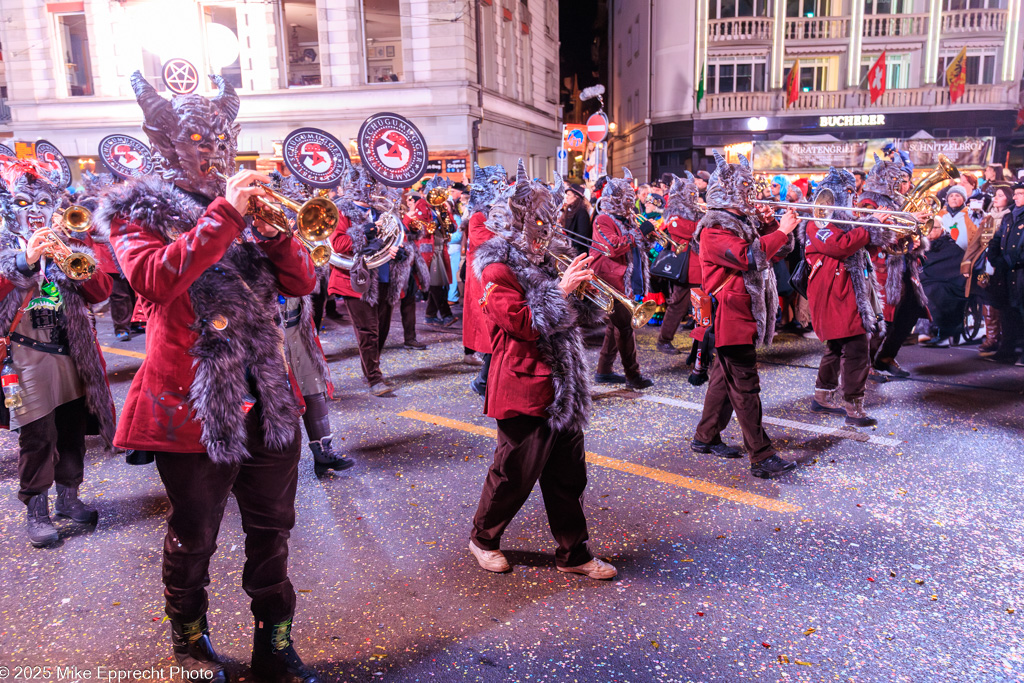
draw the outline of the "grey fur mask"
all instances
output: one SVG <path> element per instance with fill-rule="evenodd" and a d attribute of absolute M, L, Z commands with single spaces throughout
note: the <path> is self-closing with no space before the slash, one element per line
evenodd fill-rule
<path fill-rule="evenodd" d="M 877 193 L 896 200 L 901 200 L 903 196 L 900 191 L 900 187 L 908 175 L 908 171 L 902 162 L 902 158 L 898 155 L 896 157 L 897 161 L 884 160 L 875 155 L 875 163 L 866 176 L 863 191 Z"/>
<path fill-rule="evenodd" d="M 470 215 L 478 211 L 485 211 L 497 201 L 501 193 L 506 189 L 508 181 L 506 169 L 500 165 L 481 167 L 474 163 L 473 178 L 470 188 L 468 208 Z"/>
<path fill-rule="evenodd" d="M 695 183 L 695 177 L 687 170 L 684 177 L 673 176 L 673 180 L 666 197 L 665 208 L 663 214 L 666 218 L 678 215 L 692 219 L 696 213 L 699 196 L 699 192 Z"/>
<path fill-rule="evenodd" d="M 635 209 L 636 194 L 632 186 L 633 177 L 628 169 L 624 169 L 625 177 L 620 179 L 609 176 L 600 196 L 598 210 L 603 213 L 624 217 L 628 217 Z"/>
<path fill-rule="evenodd" d="M 754 179 L 751 166 L 745 156 L 739 154 L 740 162 L 736 164 L 730 164 L 715 150 L 714 155 L 717 166 L 709 181 L 706 196 L 706 205 L 712 209 L 731 209 L 736 210 L 752 218 L 755 214 L 755 206 L 752 202 L 754 191 Z"/>
<path fill-rule="evenodd" d="M 345 199 L 367 205 L 372 204 L 372 197 L 375 192 L 377 181 L 365 169 L 361 163 L 350 164 L 343 177 L 342 184 L 338 196 L 339 200 Z"/>
<path fill-rule="evenodd" d="M 540 264 L 548 254 L 548 249 L 556 235 L 555 226 L 564 195 L 562 179 L 557 176 L 554 188 L 550 188 L 540 181 L 529 178 L 521 159 L 517 171 L 516 182 L 503 192 L 489 213 L 486 227 L 507 239 L 528 257 L 533 264 Z"/>

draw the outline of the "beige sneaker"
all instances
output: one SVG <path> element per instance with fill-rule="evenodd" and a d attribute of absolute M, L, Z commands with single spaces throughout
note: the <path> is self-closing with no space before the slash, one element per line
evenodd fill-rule
<path fill-rule="evenodd" d="M 617 574 L 617 570 L 613 565 L 595 557 L 586 563 L 575 567 L 557 567 L 558 571 L 568 573 L 575 573 L 584 575 L 590 578 L 605 580 L 614 578 Z"/>
<path fill-rule="evenodd" d="M 506 558 L 500 550 L 493 551 L 489 551 L 479 548 L 471 539 L 469 545 L 469 549 L 477 561 L 481 568 L 491 572 L 499 573 L 508 572 L 511 568 Z"/>

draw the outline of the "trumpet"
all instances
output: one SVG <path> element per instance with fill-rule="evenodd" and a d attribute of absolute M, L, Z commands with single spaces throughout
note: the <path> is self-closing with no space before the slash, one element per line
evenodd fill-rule
<path fill-rule="evenodd" d="M 329 261 L 332 251 L 328 240 L 338 225 L 339 215 L 337 208 L 328 198 L 322 195 L 310 198 L 301 204 L 278 192 L 265 183 L 256 182 L 279 206 L 261 197 L 251 197 L 245 213 L 277 229 L 281 234 L 293 232 L 282 206 L 296 213 L 294 233 L 310 252 L 311 258 L 317 266 L 326 265 Z M 214 167 L 210 172 L 226 181 L 226 176 Z"/>
<path fill-rule="evenodd" d="M 70 232 L 79 233 L 88 232 L 92 223 L 91 212 L 83 206 L 73 205 L 67 208 L 54 213 L 54 221 L 50 228 L 46 228 L 45 239 L 47 243 L 43 254 L 51 259 L 69 279 L 77 281 L 88 280 L 96 270 L 96 260 L 86 253 L 73 251 L 60 235 L 70 238 Z"/>
<path fill-rule="evenodd" d="M 638 303 L 631 300 L 605 281 L 595 276 L 592 280 L 581 284 L 574 294 L 577 298 L 589 300 L 600 309 L 610 314 L 616 301 L 627 308 L 631 315 L 631 324 L 634 329 L 639 329 L 645 326 L 656 312 L 657 304 L 651 300 Z M 563 255 L 549 252 L 555 261 L 556 267 L 561 275 L 565 272 L 572 260 Z"/>

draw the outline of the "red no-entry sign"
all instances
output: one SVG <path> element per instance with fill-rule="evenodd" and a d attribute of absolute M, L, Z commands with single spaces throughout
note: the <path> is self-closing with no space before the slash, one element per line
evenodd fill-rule
<path fill-rule="evenodd" d="M 599 111 L 591 115 L 587 121 L 587 133 L 589 140 L 596 143 L 601 142 L 607 137 L 609 121 L 607 117 L 604 113 Z"/>

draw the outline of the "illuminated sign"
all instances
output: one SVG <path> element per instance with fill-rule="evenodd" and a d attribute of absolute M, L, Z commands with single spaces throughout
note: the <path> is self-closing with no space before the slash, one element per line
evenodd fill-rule
<path fill-rule="evenodd" d="M 885 114 L 864 114 L 862 115 L 819 116 L 819 127 L 840 127 L 863 126 L 880 126 L 885 125 Z"/>

